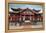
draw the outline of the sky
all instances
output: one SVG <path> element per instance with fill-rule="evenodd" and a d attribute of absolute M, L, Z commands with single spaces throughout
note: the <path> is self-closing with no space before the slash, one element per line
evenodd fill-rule
<path fill-rule="evenodd" d="M 16 8 L 14 9 L 19 8 L 26 9 L 24 8 L 34 9 L 38 10 L 42 9 L 42 6 L 41 5 L 37 5 L 25 4 L 9 4 L 9 10 L 11 10 L 11 8 Z"/>

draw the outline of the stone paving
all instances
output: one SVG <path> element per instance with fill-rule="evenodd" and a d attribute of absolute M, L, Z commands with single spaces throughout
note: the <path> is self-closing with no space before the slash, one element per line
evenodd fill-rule
<path fill-rule="evenodd" d="M 19 25 L 18 23 L 16 27 L 14 22 L 13 25 L 9 25 L 9 29 L 19 29 L 30 28 L 42 28 L 43 27 L 42 24 L 33 25 L 29 24 L 24 24 L 26 25 L 19 26 Z"/>

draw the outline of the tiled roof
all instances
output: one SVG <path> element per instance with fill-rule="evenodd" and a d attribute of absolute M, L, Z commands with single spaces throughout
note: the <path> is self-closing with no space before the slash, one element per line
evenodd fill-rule
<path fill-rule="evenodd" d="M 27 11 L 34 12 L 32 13 L 40 14 L 38 12 L 41 10 L 29 9 L 30 8 L 23 9 L 19 8 L 17 9 L 11 8 L 14 12 L 12 13 L 21 13 Z"/>

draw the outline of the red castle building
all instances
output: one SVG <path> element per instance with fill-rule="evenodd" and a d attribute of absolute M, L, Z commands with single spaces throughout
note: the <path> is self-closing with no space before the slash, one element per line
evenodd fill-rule
<path fill-rule="evenodd" d="M 38 22 L 43 21 L 43 18 L 42 13 L 38 13 L 40 12 L 40 10 L 30 9 L 29 8 L 23 9 L 19 9 L 21 8 L 16 9 L 10 8 L 14 11 L 13 12 L 9 12 L 10 16 L 9 14 L 9 21 L 13 21 L 14 22 L 19 21 L 23 22 L 21 21 L 28 22 L 34 22 L 32 21 L 37 22 L 40 21 Z"/>

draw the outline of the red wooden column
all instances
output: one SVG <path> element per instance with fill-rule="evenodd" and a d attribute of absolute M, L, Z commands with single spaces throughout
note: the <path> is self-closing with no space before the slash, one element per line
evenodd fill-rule
<path fill-rule="evenodd" d="M 35 16 L 33 14 L 32 19 L 33 22 L 35 20 Z"/>
<path fill-rule="evenodd" d="M 21 21 L 21 13 L 20 16 L 19 20 Z"/>
<path fill-rule="evenodd" d="M 33 14 L 32 19 L 33 22 L 35 18 L 35 17 Z"/>
<path fill-rule="evenodd" d="M 43 21 L 43 16 L 41 16 L 41 21 Z"/>
<path fill-rule="evenodd" d="M 30 22 L 31 20 L 31 14 L 30 16 Z"/>
<path fill-rule="evenodd" d="M 12 19 L 15 23 L 15 20 L 18 18 L 14 15 L 13 14 Z"/>
<path fill-rule="evenodd" d="M 9 15 L 8 19 L 11 23 L 12 19 L 12 16 Z"/>
<path fill-rule="evenodd" d="M 37 18 L 40 22 L 40 18 L 41 19 L 39 15 Z"/>

